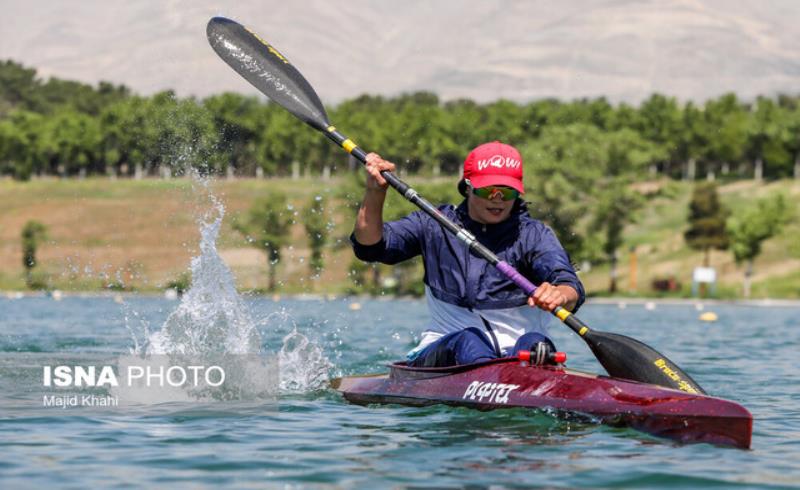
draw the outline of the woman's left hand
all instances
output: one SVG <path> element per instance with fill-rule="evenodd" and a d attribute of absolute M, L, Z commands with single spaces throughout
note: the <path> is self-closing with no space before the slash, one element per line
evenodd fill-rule
<path fill-rule="evenodd" d="M 568 286 L 559 286 L 553 285 L 547 282 L 543 282 L 537 286 L 536 291 L 528 299 L 528 304 L 533 307 L 538 307 L 547 311 L 552 311 L 558 307 L 567 307 L 571 299 L 566 294 L 565 288 L 572 292 L 572 288 Z"/>

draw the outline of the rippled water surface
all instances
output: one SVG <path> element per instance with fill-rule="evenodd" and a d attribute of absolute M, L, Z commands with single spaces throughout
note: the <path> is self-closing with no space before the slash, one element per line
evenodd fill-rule
<path fill-rule="evenodd" d="M 161 326 L 179 303 L 163 299 L 127 297 L 122 305 L 109 298 L 66 298 L 58 302 L 49 298 L 0 299 L 0 359 L 5 368 L 0 379 L 0 487 L 61 488 L 188 486 L 195 488 L 334 487 L 591 487 L 694 488 L 713 485 L 723 488 L 800 488 L 800 399 L 796 363 L 800 349 L 800 310 L 788 307 L 705 306 L 719 315 L 717 323 L 700 323 L 696 306 L 658 306 L 652 311 L 640 305 L 586 305 L 580 315 L 591 326 L 632 336 L 658 348 L 689 372 L 709 393 L 743 403 L 755 416 L 752 450 L 740 450 L 703 445 L 682 446 L 630 430 L 558 420 L 546 414 L 515 410 L 481 412 L 459 408 L 364 407 L 349 405 L 330 389 L 303 389 L 301 383 L 281 392 L 278 404 L 247 401 L 219 403 L 164 404 L 91 411 L 24 405 L 32 384 L 40 381 L 28 371 L 8 366 L 48 364 L 63 358 L 111 358 L 129 352 L 134 345 L 130 331 L 140 325 Z M 424 302 L 408 300 L 359 300 L 360 310 L 351 306 L 356 300 L 289 300 L 249 299 L 243 303 L 258 326 L 263 351 L 277 353 L 294 329 L 319 347 L 332 366 L 330 376 L 380 371 L 385 363 L 402 356 L 422 329 L 427 315 Z M 603 372 L 581 340 L 557 322 L 550 328 L 560 349 L 569 352 L 571 368 Z"/>

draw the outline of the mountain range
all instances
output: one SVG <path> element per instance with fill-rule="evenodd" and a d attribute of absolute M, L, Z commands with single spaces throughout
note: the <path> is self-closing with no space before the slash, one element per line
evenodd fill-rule
<path fill-rule="evenodd" d="M 214 2 L 209 0 L 83 0 L 79 2 L 0 0 L 0 59 L 13 59 L 38 70 L 41 77 L 54 76 L 93 83 L 102 80 L 123 84 L 144 95 L 172 88 L 180 95 L 204 96 L 225 91 L 258 93 L 217 58 L 205 40 L 205 26 L 210 16 L 225 15 L 245 24 L 284 53 L 310 81 L 325 102 L 333 103 L 365 93 L 387 95 L 423 90 L 436 92 L 443 99 L 469 98 L 482 102 L 505 98 L 521 102 L 547 97 L 566 99 L 603 96 L 614 102 L 637 103 L 655 91 L 697 102 L 732 90 L 745 99 L 761 94 L 800 93 L 800 1 L 691 0 L 541 0 L 431 1 L 323 0 Z"/>

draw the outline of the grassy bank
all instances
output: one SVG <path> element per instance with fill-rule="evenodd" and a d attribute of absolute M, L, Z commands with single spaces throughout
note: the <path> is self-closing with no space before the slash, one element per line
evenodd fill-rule
<path fill-rule="evenodd" d="M 703 253 L 689 249 L 682 236 L 687 226 L 686 219 L 692 186 L 685 183 L 675 183 L 668 195 L 649 199 L 646 206 L 639 214 L 637 222 L 626 229 L 626 244 L 620 249 L 618 285 L 620 295 L 683 296 L 690 296 L 692 270 L 702 264 Z M 793 218 L 779 235 L 763 243 L 761 255 L 755 260 L 752 298 L 800 298 L 800 288 L 800 182 L 791 180 L 761 183 L 753 181 L 741 181 L 719 186 L 720 198 L 724 205 L 733 211 L 752 204 L 756 200 L 777 193 L 782 193 L 793 210 Z M 744 267 L 736 264 L 732 252 L 712 250 L 710 264 L 717 270 L 718 284 L 715 297 L 731 299 L 741 296 Z M 583 273 L 582 277 L 590 291 L 601 295 L 608 286 L 608 266 L 601 265 Z M 674 278 L 681 288 L 673 293 L 659 293 L 651 288 L 653 280 Z"/>
<path fill-rule="evenodd" d="M 210 207 L 206 192 L 186 180 L 97 180 L 36 180 L 29 182 L 0 181 L 0 289 L 25 290 L 20 233 L 27 220 L 37 220 L 48 226 L 48 239 L 39 247 L 37 273 L 53 288 L 65 290 L 93 290 L 113 288 L 146 291 L 158 290 L 188 270 L 191 256 L 198 254 L 199 232 L 196 218 Z M 218 244 L 219 253 L 235 273 L 240 289 L 260 289 L 266 285 L 266 257 L 235 232 L 230 224 L 250 207 L 254 200 L 271 188 L 290 191 L 292 205 L 300 211 L 316 195 L 326 196 L 333 223 L 330 242 L 325 252 L 325 270 L 319 278 L 310 279 L 307 240 L 300 218 L 291 231 L 291 245 L 286 248 L 278 271 L 282 293 L 340 293 L 353 288 L 351 268 L 352 255 L 345 240 L 352 226 L 352 213 L 337 189 L 348 182 L 335 178 L 328 181 L 308 178 L 297 180 L 288 179 L 216 181 L 210 187 L 226 206 L 226 216 Z M 651 287 L 653 280 L 673 278 L 682 285 L 680 290 L 666 295 L 688 296 L 692 269 L 703 261 L 700 253 L 690 250 L 683 241 L 691 185 L 680 183 L 670 185 L 670 193 L 649 199 L 637 222 L 626 229 L 626 245 L 620 253 L 619 284 L 621 295 L 650 296 L 657 294 Z M 795 218 L 780 235 L 766 242 L 755 266 L 753 297 L 800 298 L 800 208 L 795 210 Z M 733 210 L 774 192 L 783 192 L 792 206 L 798 208 L 800 182 L 782 181 L 767 184 L 746 181 L 720 186 L 721 200 Z M 731 252 L 714 251 L 711 259 L 720 276 L 717 297 L 734 298 L 740 294 L 743 270 L 734 263 Z M 602 295 L 608 285 L 608 267 L 597 264 L 580 272 L 589 292 Z M 419 283 L 420 270 L 404 268 L 401 280 Z M 366 270 L 360 272 L 369 283 L 374 271 Z M 383 267 L 380 277 L 387 278 L 394 270 Z M 635 277 L 632 273 L 631 254 L 635 253 Z M 446 186 L 453 179 L 447 177 L 439 183 Z"/>

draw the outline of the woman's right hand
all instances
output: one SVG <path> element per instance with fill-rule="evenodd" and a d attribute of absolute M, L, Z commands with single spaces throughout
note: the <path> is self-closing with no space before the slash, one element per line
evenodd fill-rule
<path fill-rule="evenodd" d="M 388 183 L 380 173 L 385 170 L 390 172 L 394 172 L 396 167 L 394 163 L 383 159 L 381 156 L 375 153 L 369 153 L 366 157 L 366 161 L 367 179 L 366 184 L 367 190 L 380 190 L 384 191 L 388 188 Z"/>

